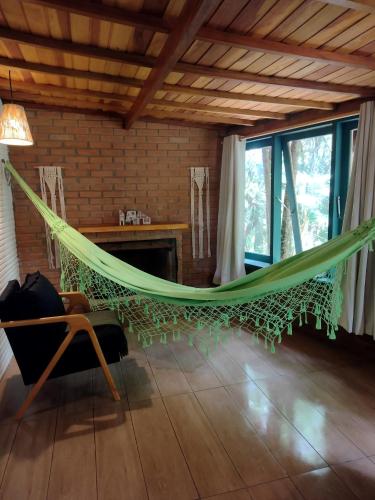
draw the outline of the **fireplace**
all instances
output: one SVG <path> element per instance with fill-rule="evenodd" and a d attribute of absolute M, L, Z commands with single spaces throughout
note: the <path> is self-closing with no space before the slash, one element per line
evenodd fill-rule
<path fill-rule="evenodd" d="M 153 275 L 170 281 L 177 282 L 177 273 L 178 267 L 176 247 L 176 238 L 162 238 L 160 239 L 129 241 L 117 241 L 96 243 L 105 251 L 127 263 L 141 270 Z"/>
<path fill-rule="evenodd" d="M 129 225 L 123 226 L 108 226 L 104 225 L 80 227 L 79 231 L 84 234 L 99 246 L 111 254 L 132 265 L 149 273 L 171 281 L 183 283 L 182 248 L 182 233 L 190 228 L 186 223 L 155 223 L 155 224 L 134 226 Z"/>

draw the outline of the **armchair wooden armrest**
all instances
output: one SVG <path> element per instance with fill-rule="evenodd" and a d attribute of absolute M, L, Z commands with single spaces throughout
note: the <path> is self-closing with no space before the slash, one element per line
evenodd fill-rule
<path fill-rule="evenodd" d="M 82 314 L 70 314 L 72 315 L 49 317 L 35 319 L 0 322 L 0 328 L 26 327 L 27 326 L 48 324 L 61 323 L 67 323 L 69 330 L 66 336 L 39 379 L 29 393 L 26 399 L 16 414 L 16 419 L 21 419 L 36 396 L 70 343 L 74 337 L 78 332 L 83 330 L 87 332 L 89 336 L 108 384 L 113 396 L 114 400 L 119 401 L 120 397 L 107 364 L 95 332 L 88 318 Z"/>
<path fill-rule="evenodd" d="M 82 311 L 85 312 L 89 312 L 90 310 L 90 305 L 88 300 L 86 296 L 81 292 L 59 292 L 60 297 L 61 297 L 68 300 L 67 314 L 71 314 L 75 307 L 80 306 L 82 307 Z"/>

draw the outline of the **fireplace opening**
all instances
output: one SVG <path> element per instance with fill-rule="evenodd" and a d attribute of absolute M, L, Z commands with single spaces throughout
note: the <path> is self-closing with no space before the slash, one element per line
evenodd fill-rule
<path fill-rule="evenodd" d="M 107 242 L 97 243 L 105 251 L 127 263 L 141 270 L 153 275 L 170 281 L 177 282 L 177 262 L 176 239 L 171 238 L 169 239 L 162 239 L 135 241 Z"/>

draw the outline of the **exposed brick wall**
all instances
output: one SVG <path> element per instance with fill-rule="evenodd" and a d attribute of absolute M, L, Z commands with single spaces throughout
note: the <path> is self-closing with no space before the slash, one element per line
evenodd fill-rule
<path fill-rule="evenodd" d="M 215 266 L 217 213 L 219 186 L 219 167 L 220 145 L 216 132 L 210 130 L 142 122 L 135 123 L 131 130 L 124 130 L 120 121 L 104 117 L 80 114 L 33 110 L 26 110 L 35 143 L 31 148 L 10 148 L 10 156 L 14 165 L 34 190 L 40 193 L 38 172 L 35 166 L 54 165 L 63 167 L 65 197 L 68 222 L 74 226 L 105 224 L 117 224 L 119 208 L 141 210 L 150 215 L 154 222 L 190 222 L 190 166 L 210 166 L 212 257 L 193 261 L 191 254 L 191 236 L 188 230 L 183 237 L 183 283 L 207 287 L 211 282 Z M 14 191 L 17 239 L 22 275 L 38 269 L 58 283 L 58 273 L 48 270 L 44 226 L 43 222 L 19 188 L 15 186 Z"/>

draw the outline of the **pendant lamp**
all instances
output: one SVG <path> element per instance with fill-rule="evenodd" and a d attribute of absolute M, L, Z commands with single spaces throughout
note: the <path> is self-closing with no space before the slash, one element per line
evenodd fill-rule
<path fill-rule="evenodd" d="M 30 130 L 25 111 L 23 106 L 11 102 L 11 103 L 3 105 L 0 117 L 0 143 L 13 146 L 29 146 L 33 145 L 33 139 Z M 13 96 L 10 72 L 9 70 L 9 78 L 11 101 L 13 100 Z"/>

